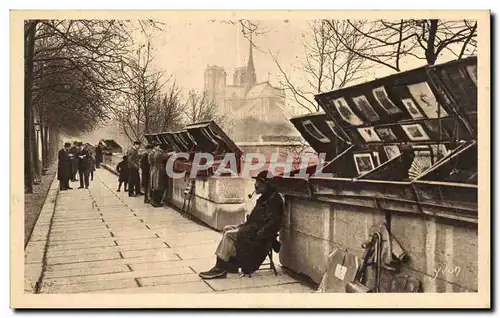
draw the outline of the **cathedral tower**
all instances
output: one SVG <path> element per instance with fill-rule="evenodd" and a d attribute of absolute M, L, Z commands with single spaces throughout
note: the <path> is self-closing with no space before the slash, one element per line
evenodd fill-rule
<path fill-rule="evenodd" d="M 213 66 L 207 66 L 204 76 L 204 91 L 206 92 L 207 96 L 210 101 L 215 103 L 218 107 L 219 112 L 224 113 L 225 109 L 225 102 L 226 80 L 226 72 L 224 68 L 219 66 L 211 65 Z"/>
<path fill-rule="evenodd" d="M 252 38 L 252 34 L 250 32 L 250 43 L 249 52 L 249 56 L 246 73 L 245 90 L 245 92 L 248 92 L 256 83 L 256 75 L 255 66 L 254 66 L 252 50 L 253 46 Z"/>

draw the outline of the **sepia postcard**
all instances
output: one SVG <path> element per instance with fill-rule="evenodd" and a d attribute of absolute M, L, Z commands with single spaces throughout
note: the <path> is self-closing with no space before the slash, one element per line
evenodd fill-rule
<path fill-rule="evenodd" d="M 15 11 L 11 15 L 11 308 L 491 308 L 490 194 L 490 11 Z"/>

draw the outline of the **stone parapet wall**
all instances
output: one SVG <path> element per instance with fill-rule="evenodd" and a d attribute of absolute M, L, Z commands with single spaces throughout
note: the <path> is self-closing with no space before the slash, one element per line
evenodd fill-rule
<path fill-rule="evenodd" d="M 283 245 L 279 260 L 284 266 L 298 273 L 306 275 L 319 284 L 326 268 L 328 255 L 337 248 L 351 252 L 361 257 L 363 253 L 361 244 L 368 240 L 370 226 L 389 221 L 392 234 L 399 242 L 410 258 L 409 262 L 401 270 L 417 277 L 422 281 L 424 292 L 477 292 L 478 266 L 478 240 L 477 223 L 470 218 L 461 217 L 459 205 L 450 208 L 441 206 L 439 214 L 427 214 L 426 210 L 418 209 L 421 205 L 401 197 L 393 197 L 394 200 L 377 198 L 375 194 L 371 197 L 359 197 L 348 190 L 342 194 L 302 197 L 292 194 L 286 195 L 285 202 L 286 206 L 284 222 L 279 235 Z M 459 215 L 454 218 L 453 213 Z"/>

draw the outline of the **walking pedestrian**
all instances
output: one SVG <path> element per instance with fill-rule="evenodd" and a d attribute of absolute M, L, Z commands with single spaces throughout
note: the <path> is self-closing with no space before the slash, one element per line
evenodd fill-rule
<path fill-rule="evenodd" d="M 78 171 L 79 175 L 80 185 L 79 189 L 83 188 L 88 189 L 89 185 L 89 180 L 91 165 L 91 158 L 90 153 L 86 146 L 79 152 L 78 159 Z M 79 143 L 79 147 L 82 147 L 82 143 Z"/>
<path fill-rule="evenodd" d="M 72 168 L 71 164 L 72 164 L 69 154 L 71 147 L 71 143 L 66 142 L 63 147 L 58 153 L 58 173 L 59 187 L 61 191 L 72 189 L 69 185 L 70 180 L 72 175 Z"/>
<path fill-rule="evenodd" d="M 127 186 L 128 186 L 129 176 L 129 170 L 127 157 L 125 154 L 122 158 L 122 161 L 119 162 L 116 168 L 116 172 L 117 171 L 119 175 L 119 180 L 118 178 L 119 183 L 118 187 L 117 192 L 120 192 L 122 184 L 124 184 L 124 191 L 128 191 Z"/>

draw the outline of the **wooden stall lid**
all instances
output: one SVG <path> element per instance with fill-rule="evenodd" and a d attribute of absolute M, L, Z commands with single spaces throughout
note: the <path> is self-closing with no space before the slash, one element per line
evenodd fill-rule
<path fill-rule="evenodd" d="M 417 144 L 425 142 L 451 142 L 461 140 L 476 140 L 477 135 L 474 129 L 477 118 L 477 104 L 476 65 L 477 61 L 474 57 L 432 66 L 426 66 L 356 85 L 316 95 L 315 99 L 324 110 L 349 136 L 353 144 L 363 147 L 370 147 L 370 145 L 400 142 Z"/>
<path fill-rule="evenodd" d="M 213 121 L 202 122 L 186 126 L 186 129 L 196 142 L 197 146 L 196 151 L 200 151 L 215 154 L 235 153 L 236 157 L 241 157 L 242 151 L 226 133 Z"/>
<path fill-rule="evenodd" d="M 341 128 L 329 117 L 323 112 L 315 113 L 291 118 L 290 120 L 301 135 L 314 150 L 317 154 L 326 153 L 326 161 L 333 160 L 337 155 L 348 147 L 351 143 L 349 138 Z"/>

